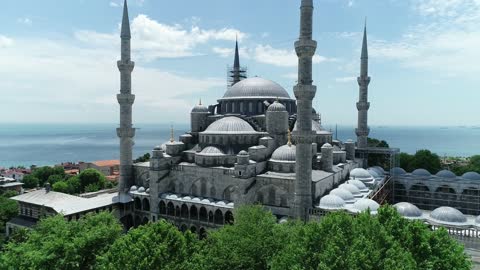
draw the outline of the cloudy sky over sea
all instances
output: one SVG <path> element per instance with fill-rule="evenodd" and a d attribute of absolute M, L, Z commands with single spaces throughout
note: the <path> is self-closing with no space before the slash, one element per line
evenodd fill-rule
<path fill-rule="evenodd" d="M 356 122 L 355 102 L 358 96 L 358 87 L 354 77 L 358 75 L 362 31 L 365 15 L 368 19 L 371 82 L 370 89 L 370 123 L 377 125 L 480 125 L 479 89 L 480 55 L 480 0 L 316 0 L 314 35 L 319 45 L 314 61 L 314 77 L 318 90 L 314 105 L 322 114 L 324 123 L 350 125 Z M 207 103 L 212 103 L 224 93 L 226 86 L 226 67 L 231 64 L 235 37 L 239 38 L 241 49 L 241 63 L 248 67 L 249 76 L 261 76 L 278 82 L 291 93 L 296 79 L 296 57 L 293 50 L 293 43 L 298 35 L 299 1 L 287 0 L 175 0 L 130 0 L 133 55 L 136 65 L 133 75 L 133 90 L 137 97 L 134 109 L 134 121 L 145 123 L 188 122 L 190 108 L 201 98 Z M 117 123 L 118 107 L 115 96 L 119 88 L 119 74 L 115 63 L 119 56 L 119 29 L 122 1 L 118 0 L 7 0 L 1 2 L 0 31 L 0 87 L 2 95 L 0 122 L 28 123 L 35 122 L 82 122 Z"/>

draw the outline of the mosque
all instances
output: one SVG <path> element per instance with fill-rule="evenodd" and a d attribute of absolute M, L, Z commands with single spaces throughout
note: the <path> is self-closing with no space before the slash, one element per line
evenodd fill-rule
<path fill-rule="evenodd" d="M 118 193 L 98 195 L 81 198 L 47 190 L 40 190 L 14 197 L 21 205 L 18 219 L 10 221 L 7 227 L 29 227 L 41 217 L 41 213 L 62 213 L 69 219 L 77 219 L 89 212 L 110 209 L 116 213 L 126 229 L 162 219 L 169 220 L 183 231 L 190 230 L 204 236 L 208 229 L 214 229 L 233 222 L 235 208 L 247 204 L 260 204 L 277 216 L 280 223 L 291 217 L 305 221 L 318 218 L 330 211 L 347 211 L 353 214 L 368 210 L 375 214 L 380 205 L 387 202 L 393 203 L 401 215 L 411 219 L 420 219 L 430 224 L 434 230 L 436 226 L 448 227 L 453 235 L 480 238 L 480 212 L 480 175 L 472 172 L 459 177 L 446 170 L 434 175 L 421 169 L 408 173 L 391 163 L 389 172 L 379 167 L 368 168 L 368 153 L 396 155 L 399 149 L 369 148 L 366 141 L 370 131 L 368 125 L 368 88 L 369 84 L 367 36 L 366 25 L 363 34 L 360 71 L 358 79 L 359 90 L 358 113 L 357 140 L 344 142 L 333 140 L 332 133 L 323 128 L 319 114 L 311 106 L 316 93 L 312 78 L 312 60 L 317 44 L 312 38 L 313 0 L 301 0 L 300 35 L 294 45 L 298 60 L 298 83 L 293 90 L 295 97 L 291 97 L 283 87 L 273 81 L 258 77 L 247 77 L 245 69 L 241 67 L 238 43 L 235 48 L 234 65 L 230 72 L 230 85 L 215 104 L 205 106 L 201 101 L 190 110 L 191 130 L 175 139 L 172 129 L 171 140 L 153 148 L 150 161 L 133 164 L 132 150 L 135 133 L 132 123 L 132 106 L 135 100 L 131 87 L 134 65 L 130 52 L 131 38 L 127 4 L 125 0 L 121 30 L 121 58 L 117 64 L 120 74 L 120 93 L 116 96 L 120 106 L 120 125 L 116 132 L 120 140 L 120 175 Z"/>

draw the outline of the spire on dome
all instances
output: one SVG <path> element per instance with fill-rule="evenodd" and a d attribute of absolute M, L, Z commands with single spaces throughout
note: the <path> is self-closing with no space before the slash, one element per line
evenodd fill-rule
<path fill-rule="evenodd" d="M 246 69 L 240 66 L 239 51 L 238 42 L 238 38 L 236 38 L 235 47 L 235 51 L 234 62 L 233 67 L 230 67 L 228 72 L 229 80 L 229 86 L 232 86 L 238 82 L 246 78 Z"/>
<path fill-rule="evenodd" d="M 128 11 L 127 0 L 124 0 L 123 13 L 121 29 L 121 38 L 131 39 L 130 27 Z"/>

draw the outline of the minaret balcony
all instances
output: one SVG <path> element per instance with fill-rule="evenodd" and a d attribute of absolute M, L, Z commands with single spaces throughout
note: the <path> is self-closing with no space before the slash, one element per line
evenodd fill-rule
<path fill-rule="evenodd" d="M 295 42 L 295 48 L 297 56 L 301 58 L 304 57 L 312 57 L 315 53 L 317 45 L 317 42 L 313 40 L 309 39 L 300 39 Z"/>
<path fill-rule="evenodd" d="M 361 76 L 357 78 L 357 81 L 360 86 L 364 85 L 368 85 L 370 83 L 371 79 L 369 76 Z"/>
<path fill-rule="evenodd" d="M 135 99 L 135 95 L 131 94 L 117 94 L 117 99 L 119 103 L 119 104 L 124 105 L 132 105 L 134 103 Z"/>
<path fill-rule="evenodd" d="M 294 89 L 293 89 L 295 97 L 298 99 L 311 100 L 315 97 L 316 91 L 317 89 L 315 85 L 302 85 L 301 84 L 294 86 Z"/>
<path fill-rule="evenodd" d="M 116 129 L 117 133 L 117 136 L 121 138 L 132 138 L 136 135 L 135 134 L 136 129 L 131 127 L 121 127 Z"/>
<path fill-rule="evenodd" d="M 120 72 L 126 71 L 128 72 L 132 72 L 134 68 L 135 64 L 133 61 L 127 60 L 119 60 L 118 62 L 117 60 L 117 65 Z"/>
<path fill-rule="evenodd" d="M 368 136 L 370 132 L 370 128 L 367 127 L 366 129 L 362 129 L 356 128 L 355 131 L 356 135 L 359 136 Z"/>
<path fill-rule="evenodd" d="M 364 110 L 368 110 L 370 107 L 370 102 L 357 102 L 356 105 L 358 110 L 360 111 Z"/>

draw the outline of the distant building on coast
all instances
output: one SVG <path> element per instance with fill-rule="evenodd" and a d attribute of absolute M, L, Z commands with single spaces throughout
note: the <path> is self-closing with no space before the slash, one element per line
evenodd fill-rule
<path fill-rule="evenodd" d="M 91 168 L 95 169 L 99 171 L 104 175 L 105 175 L 108 180 L 115 182 L 119 179 L 119 174 L 120 160 L 100 160 L 102 161 L 88 162 L 80 162 L 79 165 L 79 173 L 80 173 L 84 170 Z"/>

